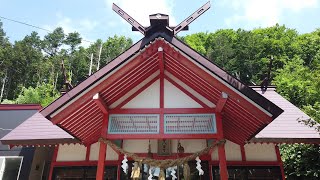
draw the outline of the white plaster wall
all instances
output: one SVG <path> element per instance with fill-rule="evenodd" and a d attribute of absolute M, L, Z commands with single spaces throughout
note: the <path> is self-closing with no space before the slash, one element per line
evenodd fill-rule
<path fill-rule="evenodd" d="M 241 151 L 240 145 L 239 145 L 227 140 L 225 146 L 226 160 L 229 161 L 240 161 L 242 160 Z M 218 155 L 218 150 L 219 149 L 215 148 L 211 156 L 212 158 L 212 160 L 219 160 Z"/>
<path fill-rule="evenodd" d="M 136 153 L 146 153 L 148 152 L 148 148 L 149 140 L 123 140 L 123 149 L 129 152 Z M 151 148 L 151 152 L 153 153 L 157 153 L 157 140 L 150 140 Z"/>
<path fill-rule="evenodd" d="M 207 141 L 203 139 L 189 139 L 187 140 L 180 140 L 181 145 L 184 147 L 184 152 L 187 153 L 194 153 L 202 150 L 207 147 Z M 171 143 L 172 152 L 175 153 L 177 153 L 177 148 L 178 140 L 172 140 Z"/>
<path fill-rule="evenodd" d="M 192 94 L 198 99 L 204 103 L 205 104 L 212 108 L 216 107 L 215 106 L 215 104 L 211 102 L 207 99 L 198 93 L 186 84 L 180 80 L 170 73 L 166 71 L 165 70 L 165 74 L 178 84 L 186 90 Z"/>
<path fill-rule="evenodd" d="M 264 143 L 264 144 L 259 143 L 253 144 L 255 143 L 249 143 L 251 144 L 246 144 L 244 147 L 246 155 L 246 160 L 249 161 L 277 161 L 277 157 L 274 144 L 268 144 Z"/>
<path fill-rule="evenodd" d="M 90 152 L 89 159 L 90 161 L 94 161 L 98 160 L 99 154 L 99 149 L 100 143 L 99 142 L 92 144 L 90 147 Z M 106 156 L 106 160 L 118 160 L 118 156 L 119 157 L 117 153 L 108 145 L 107 144 Z"/>
<path fill-rule="evenodd" d="M 169 82 L 170 81 L 165 80 L 164 83 L 164 107 L 167 108 L 201 108 L 203 107 L 179 89 Z"/>
<path fill-rule="evenodd" d="M 160 104 L 160 80 L 158 80 L 155 82 L 146 89 L 139 94 L 134 98 L 122 107 L 123 108 L 159 108 Z"/>
<path fill-rule="evenodd" d="M 230 141 L 227 141 L 225 145 L 225 147 L 226 157 L 228 161 L 240 161 L 242 160 L 241 151 L 240 145 L 237 144 Z"/>
<path fill-rule="evenodd" d="M 123 96 L 120 98 L 115 102 L 109 106 L 109 109 L 112 109 L 119 105 L 121 103 L 128 98 L 133 94 L 136 92 L 142 87 L 153 79 L 158 75 L 160 74 L 160 71 L 158 71 L 156 72 L 147 78 L 138 85 L 137 86 L 133 88 Z"/>
<path fill-rule="evenodd" d="M 90 151 L 89 160 L 91 161 L 98 160 L 99 154 L 99 142 L 97 142 L 95 143 L 90 146 Z M 108 151 L 108 146 L 107 149 Z"/>
<path fill-rule="evenodd" d="M 84 161 L 86 157 L 86 148 L 84 145 L 76 144 L 65 144 L 63 145 L 59 145 L 57 156 L 57 161 Z"/>

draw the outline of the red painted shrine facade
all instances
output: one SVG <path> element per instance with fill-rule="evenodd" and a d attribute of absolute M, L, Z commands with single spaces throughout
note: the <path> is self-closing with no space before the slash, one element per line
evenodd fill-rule
<path fill-rule="evenodd" d="M 203 149 L 216 140 L 227 139 L 226 144 L 219 147 L 200 157 L 205 174 L 201 179 L 224 179 L 245 176 L 255 178 L 268 177 L 272 179 L 284 179 L 284 173 L 277 143 L 288 142 L 306 142 L 319 143 L 319 135 L 296 137 L 278 134 L 275 138 L 268 134 L 268 127 L 272 128 L 272 122 L 278 123 L 283 110 L 276 105 L 269 94 L 275 93 L 273 89 L 264 90 L 248 87 L 176 38 L 170 28 L 163 29 L 161 22 L 158 28 L 151 26 L 144 37 L 125 52 L 77 86 L 37 113 L 2 139 L 3 143 L 12 145 L 35 146 L 54 146 L 49 179 L 79 178 L 114 179 L 126 179 L 126 175 L 122 172 L 121 165 L 124 156 L 106 144 L 97 142 L 101 137 L 115 142 L 126 151 L 135 153 L 143 157 L 151 155 L 155 159 L 174 159 L 192 154 Z M 304 132 L 313 131 L 296 124 L 291 126 L 300 128 Z M 177 147 L 180 143 L 184 149 L 184 153 L 177 153 Z M 189 162 L 192 171 L 195 162 Z M 49 135 L 41 135 L 45 132 L 53 132 Z M 158 14 L 150 16 L 151 20 L 155 16 L 162 16 Z M 59 129 L 51 130 L 52 126 Z M 166 174 L 169 179 L 171 174 Z M 165 141 L 166 145 L 161 149 Z"/>

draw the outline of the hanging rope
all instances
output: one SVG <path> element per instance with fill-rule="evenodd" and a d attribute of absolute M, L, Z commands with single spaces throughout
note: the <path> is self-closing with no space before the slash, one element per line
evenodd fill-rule
<path fill-rule="evenodd" d="M 202 150 L 191 155 L 182 158 L 174 159 L 158 160 L 145 157 L 140 157 L 137 155 L 133 153 L 128 152 L 123 149 L 119 147 L 111 141 L 101 137 L 100 139 L 99 137 L 99 141 L 108 145 L 114 150 L 131 158 L 135 161 L 155 167 L 159 167 L 165 169 L 169 168 L 170 167 L 179 166 L 192 160 L 196 159 L 197 156 L 202 156 L 200 155 L 206 154 L 212 149 L 213 149 L 218 146 L 223 144 L 227 141 L 224 139 L 216 141 L 209 146 Z"/>

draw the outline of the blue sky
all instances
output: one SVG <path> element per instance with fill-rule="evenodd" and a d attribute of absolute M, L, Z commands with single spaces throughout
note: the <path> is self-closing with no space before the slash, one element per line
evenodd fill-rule
<path fill-rule="evenodd" d="M 136 32 L 131 32 L 131 26 L 110 9 L 113 1 L 139 22 L 145 26 L 149 25 L 148 15 L 159 12 L 169 14 L 170 18 L 170 24 L 175 25 L 179 23 L 208 1 L 206 0 L 199 0 L 195 1 L 187 0 L 96 0 L 89 1 L 79 0 L 41 0 L 43 1 L 35 0 L 22 1 L 14 0 L 0 0 L 0 16 L 9 18 L 28 23 L 47 29 L 52 30 L 57 27 L 63 27 L 66 33 L 77 31 L 81 34 L 83 38 L 90 41 L 94 41 L 98 39 L 105 39 L 116 34 L 130 37 L 135 41 L 139 40 L 143 36 Z M 320 0 L 216 0 L 211 2 L 211 9 L 204 14 L 190 25 L 189 31 L 178 34 L 183 35 L 199 32 L 212 32 L 218 29 L 232 28 L 235 29 L 241 28 L 249 30 L 254 28 L 271 26 L 277 23 L 284 24 L 288 27 L 296 29 L 300 33 L 305 33 L 313 31 L 317 28 L 320 28 Z M 4 25 L 4 29 L 11 42 L 21 39 L 33 31 L 37 31 L 43 37 L 47 32 L 37 29 L 1 19 Z M 85 41 L 84 46 L 89 45 Z"/>

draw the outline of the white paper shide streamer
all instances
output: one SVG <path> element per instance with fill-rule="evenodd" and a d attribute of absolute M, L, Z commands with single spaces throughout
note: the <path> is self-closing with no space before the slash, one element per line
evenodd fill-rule
<path fill-rule="evenodd" d="M 171 167 L 171 172 L 172 180 L 178 179 L 177 178 L 175 169 L 178 167 L 174 166 L 176 167 Z"/>
<path fill-rule="evenodd" d="M 124 159 L 122 161 L 122 165 L 121 166 L 125 174 L 129 173 L 128 172 L 128 166 L 127 161 L 128 163 L 127 155 L 124 155 Z"/>
<path fill-rule="evenodd" d="M 148 180 L 152 180 L 153 176 L 153 167 L 150 167 L 149 169 L 149 173 Z"/>
<path fill-rule="evenodd" d="M 199 172 L 199 176 L 202 175 L 204 175 L 204 171 L 200 168 L 203 167 L 201 165 L 201 161 L 198 155 L 195 160 L 197 161 L 196 164 L 197 165 L 196 168 Z"/>

